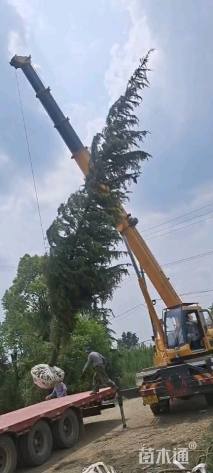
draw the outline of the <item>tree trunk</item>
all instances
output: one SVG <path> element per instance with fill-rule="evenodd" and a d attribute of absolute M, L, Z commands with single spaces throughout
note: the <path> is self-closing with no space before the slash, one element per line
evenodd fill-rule
<path fill-rule="evenodd" d="M 49 365 L 52 366 L 56 365 L 59 357 L 61 344 L 62 335 L 58 322 L 56 318 L 55 317 L 52 321 L 51 326 L 50 340 L 51 342 L 52 348 L 49 361 Z"/>

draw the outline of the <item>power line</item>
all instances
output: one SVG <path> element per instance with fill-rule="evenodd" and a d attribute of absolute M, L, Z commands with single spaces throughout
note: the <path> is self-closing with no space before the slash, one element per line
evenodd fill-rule
<path fill-rule="evenodd" d="M 185 258 L 182 258 L 165 263 L 162 264 L 163 267 L 173 265 L 182 263 L 195 260 L 196 259 L 205 257 L 213 254 L 213 250 L 209 250 L 209 251 L 201 253 L 196 254 Z M 12 270 L 17 267 L 14 265 L 6 265 L 2 264 L 4 265 L 0 265 L 0 270 Z M 135 275 L 136 277 L 135 272 L 132 274 L 129 275 L 131 276 Z"/>
<path fill-rule="evenodd" d="M 145 304 L 141 303 L 139 304 L 138 304 L 126 310 L 120 314 L 117 315 L 119 316 L 115 316 L 116 320 L 118 317 L 119 319 L 121 315 L 123 315 L 127 314 L 132 311 L 139 307 L 140 306 L 144 306 L 146 308 Z"/>
<path fill-rule="evenodd" d="M 39 219 L 41 230 L 44 248 L 44 249 L 46 253 L 46 241 L 44 229 L 41 214 L 39 200 L 36 182 L 35 175 L 33 167 L 33 163 L 32 158 L 29 141 L 28 134 L 25 117 L 21 94 L 18 77 L 17 72 L 15 69 L 15 74 L 18 92 L 20 109 L 22 118 L 25 135 L 26 142 L 27 146 L 28 158 L 30 166 L 33 183 L 34 190 L 37 206 L 37 208 Z"/>
<path fill-rule="evenodd" d="M 188 212 L 172 218 L 168 220 L 164 221 L 160 223 L 147 228 L 145 227 L 143 231 L 146 232 L 157 228 L 161 226 L 165 225 L 181 218 L 192 214 L 193 213 L 204 209 L 212 205 L 213 203 L 213 201 L 210 202 L 204 206 L 197 208 Z M 196 217 L 197 216 L 193 217 L 196 218 Z M 181 221 L 180 223 L 182 223 Z"/>
<path fill-rule="evenodd" d="M 199 258 L 202 258 L 210 255 L 213 254 L 213 250 L 209 250 L 209 251 L 192 255 L 188 257 L 175 260 L 165 263 L 161 264 L 162 267 L 178 264 L 186 262 L 189 262 Z M 134 274 L 135 276 L 135 273 L 134 272 L 131 276 Z"/>
<path fill-rule="evenodd" d="M 162 266 L 168 266 L 178 264 L 185 262 L 191 261 L 195 259 L 202 258 L 209 255 L 213 254 L 213 250 L 211 250 L 206 252 L 194 255 L 184 258 L 176 260 L 163 264 Z"/>
<path fill-rule="evenodd" d="M 192 255 L 188 257 L 175 260 L 165 263 L 164 263 L 160 266 L 164 267 L 167 266 L 174 265 L 178 264 L 192 261 L 196 259 L 202 258 L 213 254 L 213 250 L 209 250 L 209 251 Z M 17 267 L 14 265 L 0 265 L 0 271 L 12 271 L 12 270 Z M 132 275 L 130 272 L 130 277 L 135 276 L 136 278 L 135 271 Z"/>
<path fill-rule="evenodd" d="M 151 240 L 162 236 L 168 235 L 172 233 L 174 233 L 181 230 L 192 226 L 204 221 L 206 219 L 201 219 L 195 222 L 189 223 L 191 224 L 184 225 L 181 227 L 172 229 L 168 231 L 162 233 L 156 234 L 151 235 L 150 237 L 148 236 Z M 213 217 L 213 215 L 207 219 L 208 220 Z M 212 214 L 213 212 L 209 212 L 208 214 Z"/>
<path fill-rule="evenodd" d="M 9 265 L 0 265 L 0 272 L 1 270 L 6 271 L 13 271 L 14 268 L 15 270 L 15 266 Z"/>
<path fill-rule="evenodd" d="M 163 232 L 168 231 L 173 231 L 172 229 L 176 227 L 178 228 L 179 225 L 181 225 L 186 222 L 188 223 L 190 221 L 196 220 L 201 217 L 208 216 L 206 215 L 211 215 L 213 213 L 213 209 L 210 210 L 210 211 L 202 213 L 198 215 L 192 216 L 194 217 L 184 219 L 180 222 L 176 222 L 178 223 L 174 224 L 174 227 L 170 227 L 163 229 Z M 151 231 L 153 232 L 149 233 L 147 233 L 149 234 L 145 236 L 147 237 L 151 237 L 156 235 L 156 232 Z M 158 232 L 157 230 L 157 234 L 158 236 Z M 180 228 L 182 228 L 181 226 Z M 183 227 L 184 229 L 184 226 Z"/>
<path fill-rule="evenodd" d="M 121 313 L 119 313 L 116 317 L 115 315 L 115 319 L 122 318 L 122 319 L 126 317 L 121 317 L 124 315 L 128 315 L 129 313 L 142 306 L 143 306 L 147 307 L 142 303 L 140 303 L 128 309 Z M 200 291 L 197 292 L 191 291 L 179 294 L 181 295 L 179 296 L 194 295 L 199 295 L 201 294 L 213 292 L 213 289 L 208 289 Z M 154 300 L 159 301 L 163 300 L 161 299 L 163 298 L 157 298 Z"/>

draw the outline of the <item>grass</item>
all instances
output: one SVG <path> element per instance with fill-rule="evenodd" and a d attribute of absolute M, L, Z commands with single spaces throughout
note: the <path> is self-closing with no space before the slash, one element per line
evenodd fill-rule
<path fill-rule="evenodd" d="M 136 373 L 141 371 L 141 370 L 150 366 L 153 364 L 153 351 L 152 347 L 136 347 L 138 348 L 126 349 L 121 350 L 121 356 L 120 360 L 122 375 L 121 382 L 122 386 L 128 387 L 135 386 L 135 377 Z"/>

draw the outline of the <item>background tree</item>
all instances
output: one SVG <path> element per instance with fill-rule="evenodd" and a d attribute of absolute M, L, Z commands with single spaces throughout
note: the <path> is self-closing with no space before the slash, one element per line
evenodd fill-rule
<path fill-rule="evenodd" d="M 48 340 L 49 336 L 51 317 L 50 307 L 48 301 L 48 290 L 45 278 L 44 271 L 45 257 L 41 256 L 31 256 L 27 254 L 20 259 L 17 271 L 17 275 L 12 284 L 9 290 L 6 291 L 2 300 L 2 304 L 5 312 L 5 320 L 7 323 L 10 319 L 14 320 L 18 319 L 20 324 L 14 324 L 17 330 L 17 338 L 21 332 L 22 320 L 28 323 L 31 328 L 31 331 L 34 332 L 44 340 Z M 15 342 L 15 331 L 13 335 Z"/>
<path fill-rule="evenodd" d="M 43 400 L 46 393 L 33 385 L 30 373 L 31 367 L 38 363 L 48 362 L 52 354 L 52 343 L 43 336 L 42 328 L 43 323 L 35 329 L 36 323 L 31 327 L 31 320 L 36 320 L 36 315 L 40 321 L 41 316 L 40 305 L 27 304 L 31 298 L 31 284 L 23 286 L 22 272 L 19 271 L 5 298 L 6 317 L 0 328 L 0 413 L 5 412 Z M 134 385 L 135 373 L 144 367 L 151 364 L 152 350 L 137 348 L 128 349 L 123 347 L 119 350 L 112 349 L 112 339 L 108 325 L 103 320 L 103 314 L 95 311 L 75 314 L 75 323 L 72 330 L 63 339 L 58 356 L 58 364 L 65 370 L 66 376 L 65 380 L 68 385 L 70 393 L 91 388 L 92 372 L 88 373 L 87 378 L 82 382 L 80 374 L 87 357 L 84 348 L 88 345 L 93 349 L 102 352 L 109 361 L 109 373 L 112 378 L 121 377 L 121 385 L 128 386 Z M 32 281 L 31 265 L 26 264 L 24 273 L 26 282 Z M 45 293 L 48 299 L 48 290 L 46 286 Z M 32 265 L 37 259 L 32 257 Z M 24 291 L 20 295 L 20 287 Z M 53 317 L 50 311 L 49 318 Z M 43 284 L 46 279 L 42 277 Z M 34 274 L 38 278 L 36 270 Z"/>
<path fill-rule="evenodd" d="M 134 333 L 129 331 L 127 332 L 123 332 L 121 337 L 122 338 L 117 340 L 119 349 L 120 348 L 125 348 L 129 349 L 137 347 L 139 344 L 139 337 Z"/>

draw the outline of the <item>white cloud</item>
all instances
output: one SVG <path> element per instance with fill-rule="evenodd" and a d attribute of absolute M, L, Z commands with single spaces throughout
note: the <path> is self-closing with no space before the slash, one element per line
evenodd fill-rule
<path fill-rule="evenodd" d="M 41 205 L 46 208 L 47 214 L 50 210 L 50 206 L 52 210 L 53 208 L 55 214 L 58 205 L 69 197 L 70 193 L 75 192 L 83 182 L 83 176 L 80 170 L 77 166 L 74 160 L 71 159 L 68 152 L 65 157 L 63 154 L 58 161 L 55 167 L 48 173 L 41 180 L 39 184 L 39 197 Z"/>
<path fill-rule="evenodd" d="M 38 6 L 39 4 L 39 0 L 27 1 L 29 0 L 7 0 L 9 5 L 10 5 L 15 9 L 17 13 L 25 23 L 27 23 L 33 19 L 35 10 Z"/>
<path fill-rule="evenodd" d="M 67 103 L 62 104 L 62 110 L 66 109 L 68 112 L 68 116 L 72 117 L 71 123 L 77 133 L 85 146 L 89 147 L 94 136 L 97 132 L 101 131 L 105 123 L 105 117 L 100 115 L 97 110 L 93 103 L 87 101 L 85 104 L 71 103 Z"/>
<path fill-rule="evenodd" d="M 146 14 L 146 8 L 143 0 L 114 0 L 121 8 L 128 13 L 130 24 L 126 42 L 115 43 L 111 49 L 111 58 L 109 66 L 105 74 L 105 86 L 109 96 L 110 104 L 114 102 L 124 91 L 129 77 L 138 65 L 139 59 L 147 53 L 149 49 L 154 49 L 149 60 L 149 67 L 151 70 L 148 75 L 151 84 L 148 101 L 148 106 L 144 114 L 146 118 L 152 117 L 160 108 L 167 117 L 176 140 L 184 129 L 187 119 L 189 119 L 189 110 L 187 106 L 187 95 L 183 86 L 179 89 L 174 90 L 174 77 L 171 68 L 169 52 L 162 35 L 154 33 L 152 25 L 152 18 Z M 147 96 L 145 95 L 145 101 Z"/>
<path fill-rule="evenodd" d="M 105 85 L 110 98 L 110 102 L 115 101 L 123 91 L 130 76 L 138 64 L 139 58 L 146 54 L 149 49 L 157 47 L 155 39 L 154 39 L 146 17 L 141 6 L 141 3 L 136 0 L 118 0 L 119 4 L 126 10 L 128 11 L 131 24 L 129 29 L 127 43 L 115 43 L 111 50 L 111 59 L 109 67 L 105 75 Z M 156 67 L 160 60 L 161 56 L 160 51 L 157 49 L 150 59 L 150 67 Z"/>
<path fill-rule="evenodd" d="M 1 198 L 0 207 L 0 220 L 2 223 L 1 231 L 0 254 L 0 259 L 8 254 L 8 265 L 4 266 L 0 265 L 0 269 L 5 277 L 1 279 L 0 294 L 0 298 L 3 294 L 5 289 L 9 287 L 15 274 L 16 268 L 19 258 L 26 253 L 33 254 L 42 254 L 44 250 L 40 225 L 33 185 L 31 176 L 26 180 L 17 177 L 14 185 L 10 194 L 8 192 L 6 196 Z M 37 180 L 37 184 L 41 214 L 45 232 L 56 215 L 58 206 L 67 199 L 71 192 L 75 192 L 83 182 L 82 176 L 75 163 L 69 157 L 68 153 L 65 157 L 62 153 L 62 156 L 50 171 L 44 175 L 43 179 Z"/>
<path fill-rule="evenodd" d="M 17 31 L 13 31 L 13 30 L 9 32 L 8 41 L 8 54 L 9 58 L 10 58 L 16 54 L 20 54 L 24 49 L 24 44 L 22 39 L 20 35 Z"/>
<path fill-rule="evenodd" d="M 10 57 L 15 54 L 21 55 L 22 54 L 26 54 L 26 47 L 29 43 L 30 33 L 31 35 L 32 30 L 36 30 L 40 22 L 40 17 L 39 0 L 30 0 L 32 1 L 24 0 L 7 0 L 8 4 L 13 7 L 15 11 L 22 21 L 23 32 L 22 37 L 19 32 L 14 30 L 10 31 L 8 41 L 8 50 Z"/>
<path fill-rule="evenodd" d="M 1 153 L 0 151 L 0 168 L 6 165 L 10 162 L 10 159 L 8 155 L 4 153 Z"/>
<path fill-rule="evenodd" d="M 93 138 L 95 134 L 101 131 L 105 124 L 105 119 L 102 117 L 96 117 L 98 118 L 91 119 L 87 124 L 86 130 L 86 134 L 85 143 L 90 146 Z"/>

